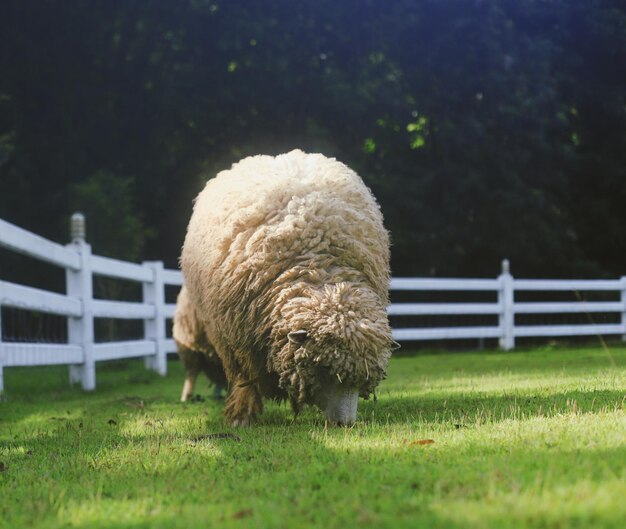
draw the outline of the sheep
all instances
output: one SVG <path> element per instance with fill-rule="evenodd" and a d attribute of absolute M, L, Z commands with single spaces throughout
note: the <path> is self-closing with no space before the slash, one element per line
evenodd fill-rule
<path fill-rule="evenodd" d="M 207 344 L 220 357 L 230 388 L 223 413 L 233 426 L 251 425 L 263 410 L 263 398 L 289 400 L 296 416 L 304 405 L 313 404 L 325 411 L 327 421 L 338 424 L 352 424 L 356 418 L 358 396 L 367 398 L 384 377 L 394 343 L 387 317 L 390 243 L 380 209 L 369 189 L 354 171 L 333 158 L 296 150 L 275 157 L 262 155 L 245 158 L 209 181 L 196 198 L 182 250 L 180 261 L 187 292 Z"/>
<path fill-rule="evenodd" d="M 185 369 L 186 375 L 180 400 L 185 403 L 192 395 L 198 373 L 203 372 L 214 385 L 214 397 L 219 398 L 227 382 L 221 361 L 204 335 L 200 322 L 194 313 L 193 307 L 190 303 L 185 286 L 183 286 L 177 298 L 176 308 L 173 321 L 173 337 L 177 346 L 177 350 Z"/>

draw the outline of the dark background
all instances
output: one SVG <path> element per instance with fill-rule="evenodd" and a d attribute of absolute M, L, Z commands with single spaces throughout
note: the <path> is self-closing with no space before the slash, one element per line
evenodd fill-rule
<path fill-rule="evenodd" d="M 175 267 L 193 199 L 208 178 L 244 156 L 261 153 L 276 154 L 296 148 L 332 155 L 356 169 L 377 196 L 392 235 L 393 275 L 496 277 L 503 257 L 511 259 L 513 275 L 529 277 L 597 277 L 626 275 L 626 2 L 619 0 L 377 0 L 255 1 L 195 0 L 53 1 L 5 0 L 0 3 L 0 217 L 53 240 L 67 242 L 69 215 L 79 209 L 88 217 L 88 238 L 96 253 L 129 260 L 160 259 Z"/>

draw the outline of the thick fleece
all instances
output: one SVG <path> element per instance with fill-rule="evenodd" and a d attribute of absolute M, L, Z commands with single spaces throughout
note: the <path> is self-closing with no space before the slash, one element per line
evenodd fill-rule
<path fill-rule="evenodd" d="M 366 397 L 384 376 L 393 341 L 387 317 L 389 270 L 389 240 L 379 207 L 368 188 L 354 171 L 332 158 L 297 150 L 276 157 L 262 156 L 248 157 L 209 181 L 196 200 L 182 251 L 181 264 L 191 305 L 207 340 L 220 358 L 232 389 L 224 413 L 236 424 L 246 424 L 262 411 L 262 397 L 289 398 L 296 412 L 303 403 L 324 404 L 324 388 L 334 382 L 355 388 Z"/>

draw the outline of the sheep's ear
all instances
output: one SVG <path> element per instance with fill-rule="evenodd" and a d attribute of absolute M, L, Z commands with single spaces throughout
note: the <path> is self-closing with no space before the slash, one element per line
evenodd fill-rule
<path fill-rule="evenodd" d="M 300 345 L 304 344 L 308 337 L 308 335 L 307 331 L 303 330 L 297 330 L 299 331 L 294 331 L 289 333 L 288 336 L 289 341 L 294 344 L 299 345 Z"/>
<path fill-rule="evenodd" d="M 392 350 L 397 350 L 401 348 L 401 344 L 395 341 L 392 341 Z"/>

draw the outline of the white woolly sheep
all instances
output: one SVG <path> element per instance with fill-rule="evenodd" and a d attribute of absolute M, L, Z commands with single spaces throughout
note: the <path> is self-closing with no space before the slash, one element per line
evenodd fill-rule
<path fill-rule="evenodd" d="M 393 345 L 387 314 L 389 271 L 389 240 L 380 209 L 368 188 L 354 171 L 332 158 L 296 150 L 276 157 L 262 156 L 248 157 L 209 181 L 197 197 L 182 250 L 181 265 L 193 313 L 203 331 L 202 336 L 221 359 L 230 387 L 224 413 L 233 425 L 248 425 L 263 410 L 262 398 L 289 399 L 296 414 L 304 404 L 315 404 L 325 411 L 328 421 L 346 424 L 355 421 L 358 396 L 368 397 L 384 376 Z"/>

